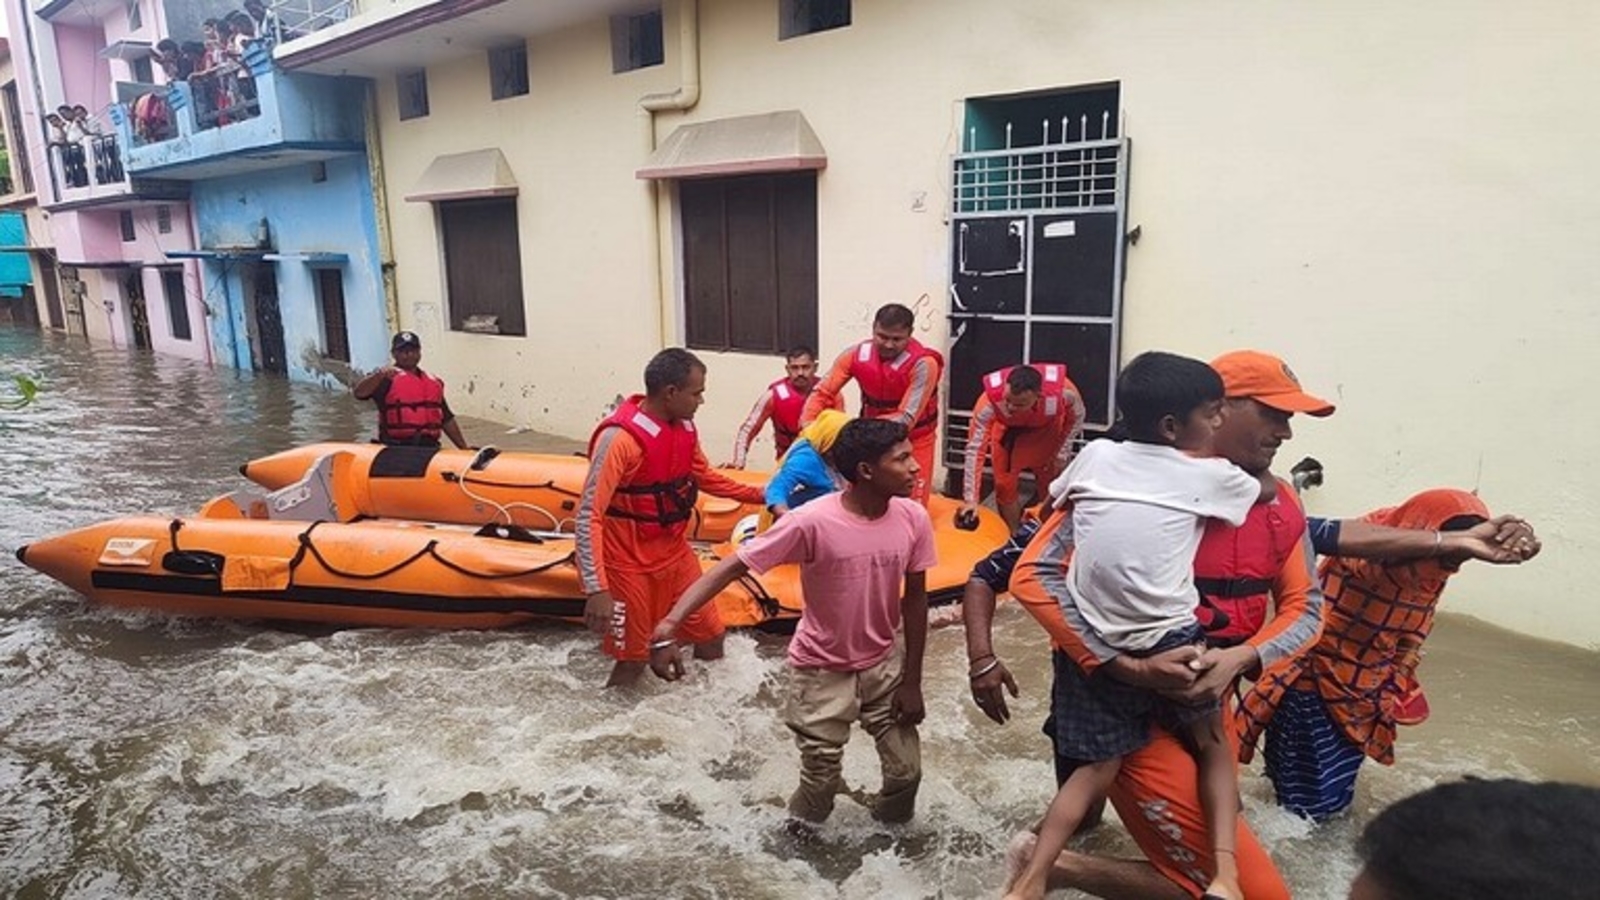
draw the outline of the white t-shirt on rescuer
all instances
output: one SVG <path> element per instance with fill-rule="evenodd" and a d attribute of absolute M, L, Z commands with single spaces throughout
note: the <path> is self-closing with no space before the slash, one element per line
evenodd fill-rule
<path fill-rule="evenodd" d="M 1067 578 L 1068 593 L 1081 616 L 1109 646 L 1126 651 L 1140 651 L 1155 645 L 1167 631 L 1192 624 L 1198 599 L 1193 580 L 1194 560 L 1207 518 L 1223 519 L 1238 527 L 1261 494 L 1261 482 L 1224 458 L 1197 458 L 1169 446 L 1100 440 L 1089 443 L 1051 487 L 1052 495 L 1072 504 L 1073 555 Z"/>

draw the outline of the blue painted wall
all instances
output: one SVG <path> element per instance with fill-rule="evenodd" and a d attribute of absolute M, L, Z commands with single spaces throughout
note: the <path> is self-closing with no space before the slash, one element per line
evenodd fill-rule
<path fill-rule="evenodd" d="M 346 318 L 353 369 L 370 370 L 388 362 L 388 331 L 370 174 L 363 154 L 327 160 L 325 181 L 313 182 L 313 166 L 303 165 L 193 183 L 192 201 L 202 248 L 256 247 L 261 220 L 268 221 L 273 252 L 284 254 L 309 253 L 342 253 L 348 258 L 337 266 L 343 277 Z M 302 261 L 276 262 L 278 293 L 283 322 L 289 377 L 337 386 L 348 374 L 320 362 L 323 338 L 314 267 Z M 252 359 L 245 300 L 244 264 L 237 260 L 205 260 L 206 302 L 214 312 L 208 319 L 219 364 L 250 369 Z"/>
<path fill-rule="evenodd" d="M 11 297 L 21 297 L 22 287 L 31 283 L 31 271 L 27 254 L 23 252 L 0 252 L 0 296 Z M 24 213 L 14 211 L 0 212 L 0 247 L 19 247 L 28 245 Z"/>

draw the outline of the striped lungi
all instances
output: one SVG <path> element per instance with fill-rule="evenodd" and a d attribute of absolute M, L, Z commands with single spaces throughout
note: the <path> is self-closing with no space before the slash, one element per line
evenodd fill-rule
<path fill-rule="evenodd" d="M 1288 688 L 1267 726 L 1264 754 L 1266 773 L 1274 785 L 1278 804 L 1292 812 L 1320 822 L 1348 808 L 1353 802 L 1355 783 L 1364 754 L 1330 718 L 1320 696 L 1315 692 Z"/>

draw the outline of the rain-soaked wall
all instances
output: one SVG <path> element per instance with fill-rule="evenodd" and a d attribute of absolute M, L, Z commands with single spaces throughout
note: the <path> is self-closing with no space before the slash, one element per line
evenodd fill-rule
<path fill-rule="evenodd" d="M 1355 515 L 1442 483 L 1478 489 L 1491 507 L 1532 517 L 1548 540 L 1545 556 L 1521 570 L 1488 572 L 1450 597 L 1452 607 L 1526 632 L 1586 646 L 1600 645 L 1600 608 L 1589 601 L 1583 561 L 1600 552 L 1600 524 L 1585 501 L 1600 492 L 1600 431 L 1582 415 L 1587 352 L 1599 339 L 1600 185 L 1589 157 L 1600 124 L 1584 113 L 1600 86 L 1591 51 L 1600 39 L 1600 9 L 1577 1 L 1526 3 L 1514 18 L 1488 0 L 1448 4 L 1193 2 L 887 0 L 855 4 L 850 27 L 778 42 L 777 3 L 700 2 L 701 96 L 693 111 L 658 116 L 655 141 L 682 124 L 794 108 L 804 113 L 828 153 L 818 180 L 820 339 L 825 357 L 862 335 L 876 305 L 918 301 L 920 336 L 938 343 L 946 334 L 950 155 L 958 150 L 967 99 L 1115 82 L 1132 149 L 1130 225 L 1143 237 L 1127 254 L 1122 359 L 1155 346 L 1205 357 L 1239 346 L 1273 349 L 1341 409 L 1331 420 L 1301 422 L 1281 465 L 1311 453 L 1327 464 L 1328 484 L 1308 499 L 1314 512 Z M 457 410 L 582 436 L 614 396 L 637 388 L 643 360 L 662 345 L 653 252 L 661 250 L 669 342 L 682 339 L 677 236 L 671 188 L 664 190 L 655 245 L 649 188 L 633 176 L 649 152 L 637 99 L 681 84 L 674 4 L 666 4 L 666 65 L 612 75 L 609 31 L 603 20 L 529 40 L 531 93 L 493 103 L 482 53 L 428 68 L 429 117 L 398 121 L 394 78 L 379 78 L 379 108 L 404 324 L 424 333 L 429 362 L 450 381 Z M 517 180 L 528 338 L 491 337 L 448 331 L 438 237 L 430 207 L 401 201 L 436 155 L 499 147 Z M 782 364 L 776 357 L 707 353 L 712 374 L 701 426 L 711 457 L 724 457 L 738 419 Z"/>
<path fill-rule="evenodd" d="M 341 273 L 352 366 L 364 370 L 383 365 L 388 358 L 388 343 L 369 174 L 364 156 L 345 156 L 327 161 L 324 168 L 309 164 L 194 183 L 192 201 L 196 212 L 202 249 L 231 248 L 246 256 L 204 262 L 205 296 L 214 312 L 210 322 L 218 364 L 251 368 L 253 324 L 245 316 L 248 287 L 240 278 L 253 263 L 248 254 L 271 253 L 289 258 L 261 263 L 275 266 L 289 377 L 338 387 L 349 378 L 349 367 L 325 357 L 326 344 L 316 282 L 319 268 L 330 267 Z M 267 248 L 261 242 L 263 219 L 266 223 Z"/>

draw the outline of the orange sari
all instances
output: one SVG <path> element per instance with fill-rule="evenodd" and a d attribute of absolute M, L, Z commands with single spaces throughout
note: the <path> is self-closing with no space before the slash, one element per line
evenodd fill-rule
<path fill-rule="evenodd" d="M 1287 688 L 1316 692 L 1336 726 L 1367 756 L 1385 765 L 1393 763 L 1398 707 L 1413 683 L 1422 643 L 1430 632 L 1436 604 L 1455 567 L 1437 557 L 1405 562 L 1332 557 L 1321 565 L 1321 580 L 1326 601 L 1324 633 L 1314 650 L 1282 669 L 1269 672 L 1245 694 L 1238 710 L 1243 759 L 1247 762 Z M 1452 488 L 1421 492 L 1397 507 L 1381 509 L 1362 518 L 1365 522 L 1406 529 L 1437 530 L 1447 521 L 1462 516 L 1489 518 L 1489 511 L 1475 495 Z"/>

